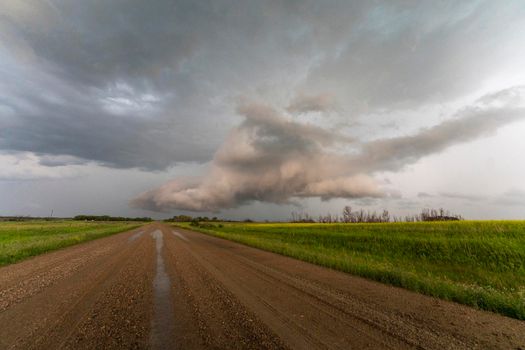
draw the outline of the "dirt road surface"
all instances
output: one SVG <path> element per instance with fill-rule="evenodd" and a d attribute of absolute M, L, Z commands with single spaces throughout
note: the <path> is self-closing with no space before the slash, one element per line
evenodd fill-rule
<path fill-rule="evenodd" d="M 439 300 L 205 235 L 154 223 L 138 229 L 39 256 L 20 263 L 0 268 L 0 349 L 331 349 L 525 349 L 525 322 Z"/>

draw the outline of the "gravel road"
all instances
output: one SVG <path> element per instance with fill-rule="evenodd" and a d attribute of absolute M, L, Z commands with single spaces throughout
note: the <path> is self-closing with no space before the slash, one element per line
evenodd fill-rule
<path fill-rule="evenodd" d="M 0 268 L 0 349 L 312 349 L 525 349 L 525 322 L 520 321 L 421 295 L 202 234 L 154 223 L 134 230 L 49 253 L 15 264 Z"/>

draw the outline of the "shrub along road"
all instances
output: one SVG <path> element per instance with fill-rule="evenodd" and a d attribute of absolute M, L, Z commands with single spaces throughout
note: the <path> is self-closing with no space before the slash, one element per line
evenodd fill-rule
<path fill-rule="evenodd" d="M 453 349 L 492 348 L 517 349 L 525 345 L 525 322 L 455 304 L 313 265 L 210 236 L 156 223 L 134 230 L 63 249 L 0 268 L 0 348 L 42 349 L 59 348 L 81 349 L 104 348 L 260 349 L 292 348 L 297 349 L 400 348 Z"/>

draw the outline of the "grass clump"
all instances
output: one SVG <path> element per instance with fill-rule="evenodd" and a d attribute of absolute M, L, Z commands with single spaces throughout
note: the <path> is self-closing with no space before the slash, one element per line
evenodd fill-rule
<path fill-rule="evenodd" d="M 10 264 L 42 253 L 110 235 L 132 229 L 142 224 L 135 222 L 80 222 L 68 220 L 62 221 L 48 221 L 0 222 L 0 266 Z"/>
<path fill-rule="evenodd" d="M 524 320 L 525 316 L 525 221 L 456 221 L 450 222 L 386 223 L 372 224 L 300 224 L 225 223 L 220 226 L 193 226 L 181 223 L 177 225 L 324 266 L 438 297 Z"/>

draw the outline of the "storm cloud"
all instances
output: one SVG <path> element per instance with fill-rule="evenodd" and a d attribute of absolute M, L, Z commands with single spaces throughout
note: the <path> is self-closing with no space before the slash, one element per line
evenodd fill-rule
<path fill-rule="evenodd" d="M 475 139 L 494 132 L 500 127 L 525 117 L 525 88 L 520 86 L 482 97 L 472 106 L 459 112 L 456 116 L 435 126 L 421 130 L 414 135 L 391 138 L 360 143 L 334 131 L 329 132 L 323 128 L 294 120 L 265 105 L 255 104 L 243 104 L 237 110 L 245 119 L 238 127 L 234 128 L 214 157 L 208 174 L 199 179 L 176 179 L 156 189 L 143 193 L 132 201 L 133 206 L 156 211 L 167 211 L 175 209 L 195 211 L 218 211 L 239 206 L 254 201 L 288 203 L 300 197 L 342 198 L 383 197 L 389 195 L 389 190 L 381 186 L 372 176 L 378 171 L 397 170 L 426 156 L 442 151 L 448 147 Z"/>
<path fill-rule="evenodd" d="M 210 160 L 235 120 L 231 99 L 238 95 L 261 94 L 273 100 L 273 84 L 283 85 L 275 90 L 281 94 L 295 84 L 302 91 L 288 104 L 288 111 L 296 113 L 341 109 L 355 113 L 409 105 L 414 107 L 437 99 L 441 101 L 467 93 L 485 77 L 477 72 L 495 68 L 493 63 L 512 65 L 506 52 L 509 42 L 499 41 L 500 50 L 494 51 L 489 40 L 476 40 L 477 28 L 484 28 L 503 38 L 506 32 L 524 30 L 514 18 L 513 5 L 496 7 L 491 3 L 458 5 L 451 17 L 448 6 L 418 2 L 413 8 L 404 2 L 386 4 L 333 2 L 322 6 L 316 2 L 234 2 L 156 1 L 154 5 L 135 0 L 100 2 L 50 0 L 34 1 L 8 1 L 0 5 L 1 65 L 0 146 L 2 150 L 72 156 L 119 168 L 135 167 L 159 171 L 181 162 Z M 418 21 L 404 21 L 409 14 Z"/>
<path fill-rule="evenodd" d="M 48 1 L 5 2 L 0 5 L 0 75 L 0 150 L 30 152 L 60 156 L 67 155 L 112 167 L 163 170 L 180 162 L 204 162 L 209 160 L 234 121 L 228 101 L 266 78 L 281 74 L 284 70 L 273 64 L 282 58 L 260 60 L 262 53 L 273 50 L 286 53 L 289 40 L 285 38 L 274 42 L 269 39 L 272 35 L 264 30 L 265 21 L 258 14 L 287 16 L 271 4 L 243 5 L 227 1 L 207 3 L 158 1 L 153 5 L 138 1 L 93 2 L 52 0 Z M 273 30 L 287 32 L 286 24 L 282 22 Z M 258 45 L 244 46 L 257 41 Z"/>
<path fill-rule="evenodd" d="M 319 196 L 323 198 L 381 196 L 381 192 L 375 181 L 365 174 L 345 175 L 345 157 L 329 150 L 335 146 L 352 143 L 351 139 L 343 135 L 328 131 L 320 127 L 299 122 L 286 117 L 269 106 L 255 103 L 243 103 L 237 110 L 245 119 L 239 126 L 233 129 L 215 155 L 208 174 L 201 179 L 177 179 L 157 189 L 144 193 L 132 201 L 132 205 L 153 210 L 180 209 L 198 211 L 218 211 L 222 209 L 235 207 L 254 200 L 277 203 L 289 203 L 292 197 L 304 197 Z"/>
<path fill-rule="evenodd" d="M 385 184 L 383 172 L 400 173 L 430 155 L 444 154 L 454 146 L 491 135 L 505 125 L 522 118 L 525 46 L 520 45 L 525 34 L 525 8 L 520 0 L 510 0 L 503 5 L 493 1 L 313 1 L 160 0 L 153 3 L 136 0 L 92 1 L 70 0 L 8 0 L 0 3 L 0 181 L 21 182 L 93 176 L 95 170 L 120 176 L 107 182 L 137 181 L 140 185 L 130 186 L 129 198 L 152 187 L 132 201 L 134 207 L 157 211 L 188 210 L 202 211 L 235 208 L 255 202 L 285 204 L 306 202 L 311 197 L 327 200 L 335 198 L 388 198 L 399 195 L 398 183 Z M 417 193 L 461 193 L 462 189 L 432 188 L 421 176 Z M 497 160 L 499 145 L 485 152 Z M 179 173 L 186 175 L 160 186 L 164 180 Z M 191 177 L 185 169 L 199 169 Z M 520 189 L 520 182 L 508 185 Z"/>

